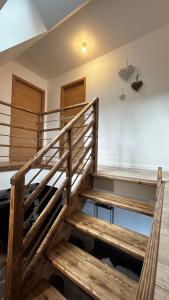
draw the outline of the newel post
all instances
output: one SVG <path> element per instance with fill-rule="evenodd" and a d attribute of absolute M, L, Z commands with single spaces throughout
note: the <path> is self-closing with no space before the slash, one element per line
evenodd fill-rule
<path fill-rule="evenodd" d="M 24 213 L 24 206 L 23 208 L 24 198 L 25 178 L 23 177 L 16 183 L 11 183 L 10 207 L 9 228 L 8 241 L 7 264 L 6 280 L 5 293 L 5 300 L 19 300 L 22 298 L 21 293 L 22 268 L 23 243 L 23 235 Z"/>
<path fill-rule="evenodd" d="M 93 171 L 96 172 L 97 172 L 98 160 L 98 129 L 99 113 L 99 98 L 97 98 L 93 106 L 94 116 L 93 134 L 94 141 L 93 150 L 93 158 L 94 162 Z"/>
<path fill-rule="evenodd" d="M 67 136 L 68 142 L 68 146 L 69 154 L 67 160 L 67 176 L 69 180 L 68 182 L 67 189 L 67 203 L 69 206 L 71 198 L 71 193 L 72 177 L 72 151 L 73 137 L 72 130 L 74 129 L 70 128 L 68 131 L 68 138 Z"/>

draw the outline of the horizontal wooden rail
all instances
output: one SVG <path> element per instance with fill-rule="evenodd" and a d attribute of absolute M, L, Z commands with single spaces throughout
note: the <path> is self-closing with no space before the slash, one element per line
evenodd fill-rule
<path fill-rule="evenodd" d="M 32 122 L 32 120 L 25 118 L 19 117 L 15 115 L 8 114 L 0 112 L 0 115 L 7 116 L 8 117 L 17 119 L 25 121 Z M 39 123 L 37 121 L 33 121 L 37 124 Z"/>
<path fill-rule="evenodd" d="M 57 127 L 53 128 L 48 128 L 40 130 L 40 132 L 44 132 L 57 131 L 61 129 L 60 127 Z"/>
<path fill-rule="evenodd" d="M 27 131 L 32 131 L 37 132 L 37 129 L 32 128 L 28 127 L 20 126 L 16 126 L 6 123 L 4 123 L 0 122 L 0 126 L 4 126 L 12 128 L 21 129 Z"/>
<path fill-rule="evenodd" d="M 59 135 L 53 139 L 52 140 L 52 141 L 45 146 L 35 155 L 33 159 L 32 159 L 19 170 L 16 175 L 14 175 L 11 179 L 11 183 L 15 183 L 30 170 L 30 169 L 35 167 L 39 162 L 44 155 L 60 140 L 64 135 L 74 124 L 76 122 L 88 111 L 88 109 L 96 103 L 97 99 L 96 97 L 94 100 L 93 100 L 80 112 L 61 130 Z"/>
<path fill-rule="evenodd" d="M 37 138 L 33 137 L 28 137 L 15 135 L 10 134 L 12 135 L 6 134 L 4 134 L 0 133 L 0 136 L 7 137 L 11 137 L 21 139 L 29 140 L 33 140 L 37 141 Z"/>
<path fill-rule="evenodd" d="M 73 109 L 82 107 L 87 105 L 89 102 L 84 102 L 74 105 L 64 107 L 61 109 L 56 109 L 48 111 L 41 113 L 41 116 L 47 115 L 55 113 L 63 112 L 64 111 Z"/>
<path fill-rule="evenodd" d="M 29 113 L 36 115 L 40 114 L 39 113 L 33 112 L 29 110 L 25 109 L 22 108 L 22 107 L 10 104 L 6 102 L 0 100 L 0 104 L 1 104 L 5 106 L 13 108 L 19 110 Z"/>
<path fill-rule="evenodd" d="M 14 145 L 0 144 L 0 147 L 4 148 L 2 147 L 9 148 L 20 148 L 25 149 L 23 148 L 27 149 L 25 148 L 30 149 L 37 149 L 37 147 L 30 146 L 20 145 Z"/>

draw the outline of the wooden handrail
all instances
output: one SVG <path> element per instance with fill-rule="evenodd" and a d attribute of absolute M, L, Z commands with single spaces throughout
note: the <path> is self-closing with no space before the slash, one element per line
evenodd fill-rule
<path fill-rule="evenodd" d="M 142 268 L 141 277 L 140 277 L 136 300 L 150 300 L 154 299 L 154 295 L 155 283 L 156 273 L 158 254 L 159 243 L 160 233 L 160 228 L 162 213 L 163 202 L 164 190 L 164 184 L 162 181 L 162 168 L 159 168 L 158 171 L 157 185 L 156 198 L 157 198 L 155 207 L 153 224 L 152 227 L 151 233 L 148 244 L 143 266 Z"/>
<path fill-rule="evenodd" d="M 51 110 L 41 113 L 42 116 L 51 114 L 61 112 L 68 110 L 69 110 L 82 107 L 87 105 L 88 104 L 90 103 L 88 102 L 83 102 L 81 103 L 69 106 L 64 107 L 61 109 L 62 108 Z"/>
<path fill-rule="evenodd" d="M 41 149 L 34 157 L 34 158 L 28 161 L 11 179 L 11 184 L 13 184 L 17 182 L 23 176 L 32 168 L 36 167 L 39 162 L 44 155 L 60 140 L 63 136 L 81 117 L 85 112 L 97 102 L 98 98 L 94 98 L 88 105 L 71 120 L 60 132 L 60 134 L 56 137 L 48 144 Z"/>

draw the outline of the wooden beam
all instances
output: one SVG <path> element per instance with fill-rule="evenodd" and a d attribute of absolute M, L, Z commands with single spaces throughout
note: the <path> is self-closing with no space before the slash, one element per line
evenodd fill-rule
<path fill-rule="evenodd" d="M 23 218 L 24 214 L 23 212 L 24 190 L 24 186 L 25 182 L 24 178 L 21 178 L 17 185 L 12 185 L 11 189 L 10 206 L 9 232 L 8 244 L 7 265 L 6 285 L 5 292 L 6 293 L 5 298 L 7 300 L 17 300 L 22 298 L 20 294 L 21 290 L 22 264 L 23 244 Z"/>
<path fill-rule="evenodd" d="M 155 277 L 156 279 L 156 270 L 158 255 L 160 231 L 161 218 L 163 201 L 164 188 L 164 184 L 161 184 L 160 188 L 159 189 L 158 196 L 155 207 L 154 219 L 151 234 L 149 239 L 148 246 L 141 274 L 137 295 L 137 300 L 150 300 L 154 299 Z"/>

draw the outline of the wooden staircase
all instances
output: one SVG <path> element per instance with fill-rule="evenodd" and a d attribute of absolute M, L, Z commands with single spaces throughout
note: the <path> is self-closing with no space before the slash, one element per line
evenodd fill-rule
<path fill-rule="evenodd" d="M 163 193 L 162 172 L 159 168 L 157 182 L 144 179 L 140 180 L 124 177 L 112 177 L 107 174 L 98 174 L 97 169 L 98 137 L 98 111 L 99 99 L 96 98 L 84 107 L 82 111 L 69 122 L 50 143 L 45 146 L 29 161 L 21 168 L 11 180 L 10 216 L 8 246 L 5 300 L 52 300 L 56 299 L 60 300 L 67 299 L 49 283 L 51 275 L 59 271 L 87 293 L 92 299 L 107 300 L 152 300 L 155 276 L 155 265 L 157 260 L 158 242 Z M 142 263 L 143 266 L 139 282 L 132 279 L 115 268 L 107 265 L 90 253 L 81 249 L 70 242 L 69 238 L 75 229 L 81 232 L 81 234 L 104 242 L 105 247 L 109 247 Z M 97 204 L 120 208 L 153 217 L 152 233 L 150 237 L 104 221 L 81 212 L 85 203 L 88 199 Z M 156 199 L 153 203 L 122 195 L 118 195 L 105 191 L 95 190 L 93 182 L 96 177 L 143 185 L 154 186 L 156 190 Z M 39 200 L 42 210 L 39 216 L 27 231 L 24 231 L 28 213 L 36 199 Z M 45 194 L 40 200 L 39 197 L 49 182 L 57 188 L 47 205 L 43 207 Z M 44 169 L 48 171 L 29 195 L 25 194 L 26 189 L 39 175 Z M 39 170 L 26 185 L 25 180 L 29 172 L 35 168 Z M 60 211 L 56 211 L 56 205 L 61 197 Z M 55 160 L 55 153 L 59 154 L 59 158 Z"/>

